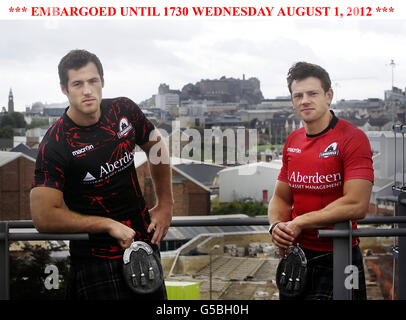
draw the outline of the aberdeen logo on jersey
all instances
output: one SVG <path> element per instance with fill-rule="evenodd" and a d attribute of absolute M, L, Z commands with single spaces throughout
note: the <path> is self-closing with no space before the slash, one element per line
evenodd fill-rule
<path fill-rule="evenodd" d="M 337 156 L 339 152 L 337 148 L 338 147 L 338 143 L 337 142 L 333 142 L 323 151 L 325 152 L 321 152 L 319 155 L 320 158 L 326 158 L 332 156 Z"/>
<path fill-rule="evenodd" d="M 100 174 L 98 178 L 97 178 L 87 171 L 87 173 L 83 180 L 82 180 L 84 184 L 93 184 L 102 182 L 103 180 L 111 177 L 117 173 L 127 168 L 133 164 L 134 155 L 130 152 L 125 152 L 123 156 L 119 159 L 111 163 L 107 162 L 103 165 L 100 166 Z"/>
<path fill-rule="evenodd" d="M 120 119 L 119 126 L 119 132 L 117 132 L 117 135 L 119 139 L 128 135 L 128 134 L 131 130 L 133 128 L 131 124 L 126 117 L 124 117 Z"/>
<path fill-rule="evenodd" d="M 289 186 L 295 189 L 314 190 L 318 190 L 325 191 L 329 189 L 333 189 L 342 186 L 342 177 L 341 173 L 321 174 L 317 172 L 313 175 L 308 175 L 293 171 L 289 177 Z"/>
<path fill-rule="evenodd" d="M 111 176 L 111 174 L 126 168 L 133 162 L 134 155 L 130 152 L 125 152 L 124 156 L 118 160 L 117 160 L 112 163 L 106 163 L 103 167 L 103 164 L 100 168 L 100 178 L 101 178 L 106 175 Z"/>
<path fill-rule="evenodd" d="M 341 173 L 324 174 L 319 174 L 319 172 L 317 172 L 313 175 L 304 175 L 299 172 L 297 172 L 297 174 L 294 170 L 289 177 L 289 181 L 292 182 L 296 183 L 315 184 L 321 184 L 337 182 L 342 180 Z"/>

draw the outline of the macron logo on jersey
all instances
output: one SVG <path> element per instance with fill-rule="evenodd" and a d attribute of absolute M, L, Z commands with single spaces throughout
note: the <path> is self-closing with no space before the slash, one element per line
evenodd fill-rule
<path fill-rule="evenodd" d="M 331 156 L 337 156 L 339 152 L 337 149 L 338 145 L 338 143 L 337 142 L 333 142 L 323 151 L 325 152 L 321 152 L 319 155 L 320 158 L 327 158 Z"/>
<path fill-rule="evenodd" d="M 300 153 L 301 153 L 301 149 L 297 148 L 288 147 L 287 150 L 287 152 Z"/>
<path fill-rule="evenodd" d="M 90 150 L 94 149 L 94 147 L 91 143 L 90 145 L 87 145 L 84 147 L 83 148 L 72 151 L 72 154 L 73 156 L 77 156 L 82 154 Z"/>

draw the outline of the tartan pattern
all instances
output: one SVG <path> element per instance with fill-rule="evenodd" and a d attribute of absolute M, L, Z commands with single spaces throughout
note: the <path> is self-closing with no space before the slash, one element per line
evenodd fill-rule
<path fill-rule="evenodd" d="M 95 260 L 72 264 L 69 276 L 67 295 L 67 299 L 72 300 L 167 300 L 166 288 L 164 284 L 157 292 L 143 295 L 137 294 L 130 289 L 126 283 L 123 276 L 123 263 L 122 259 L 103 259 L 99 261 Z"/>
<path fill-rule="evenodd" d="M 281 295 L 280 296 L 280 300 L 333 300 L 333 254 L 327 254 L 327 252 L 319 252 L 302 248 L 308 261 L 308 275 L 307 284 L 304 293 L 300 296 L 295 298 L 291 298 Z M 352 248 L 353 265 L 357 266 L 359 273 L 359 289 L 353 289 L 353 300 L 367 300 L 365 276 L 363 265 L 363 257 L 359 245 Z M 319 256 L 321 258 L 314 259 Z"/>

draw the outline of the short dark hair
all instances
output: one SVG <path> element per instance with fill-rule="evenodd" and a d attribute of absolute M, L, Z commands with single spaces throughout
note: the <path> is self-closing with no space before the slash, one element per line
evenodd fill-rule
<path fill-rule="evenodd" d="M 294 80 L 302 80 L 309 77 L 314 77 L 319 79 L 325 92 L 327 92 L 331 87 L 331 81 L 328 73 L 325 69 L 318 65 L 305 62 L 297 62 L 289 69 L 288 74 L 287 80 L 288 86 L 290 93 L 292 93 L 291 86 Z"/>
<path fill-rule="evenodd" d="M 68 70 L 72 69 L 77 70 L 83 67 L 89 63 L 89 62 L 93 62 L 96 66 L 103 85 L 104 83 L 103 72 L 103 68 L 101 63 L 98 57 L 94 54 L 85 50 L 74 49 L 76 50 L 72 50 L 62 58 L 58 66 L 58 71 L 60 80 L 60 84 L 67 88 L 68 86 Z"/>

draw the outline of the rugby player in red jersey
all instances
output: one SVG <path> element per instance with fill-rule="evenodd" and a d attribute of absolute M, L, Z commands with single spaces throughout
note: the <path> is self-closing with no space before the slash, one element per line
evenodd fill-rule
<path fill-rule="evenodd" d="M 317 230 L 323 228 L 332 228 L 335 223 L 346 220 L 352 220 L 353 229 L 357 228 L 356 220 L 364 218 L 368 210 L 374 176 L 372 162 L 372 153 L 368 139 L 362 131 L 343 119 L 339 119 L 330 109 L 333 93 L 328 73 L 320 66 L 304 62 L 298 62 L 289 69 L 287 80 L 294 110 L 302 121 L 303 127 L 291 133 L 286 140 L 283 151 L 283 165 L 276 184 L 274 194 L 269 203 L 268 212 L 272 241 L 280 249 L 281 255 L 285 254 L 288 247 L 293 244 L 299 244 L 307 256 L 309 262 L 309 281 L 305 291 L 298 299 L 332 299 L 333 289 L 332 256 L 333 245 L 331 238 L 318 238 Z M 366 293 L 362 257 L 359 247 L 359 238 L 353 238 L 353 264 L 358 268 L 359 290 L 353 290 L 353 299 L 366 299 Z M 281 295 L 280 299 L 287 299 Z"/>

